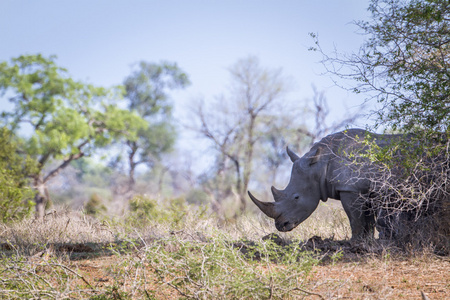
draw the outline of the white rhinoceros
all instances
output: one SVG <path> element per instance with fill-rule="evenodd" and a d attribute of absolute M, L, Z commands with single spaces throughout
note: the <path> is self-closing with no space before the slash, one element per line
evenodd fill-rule
<path fill-rule="evenodd" d="M 349 219 L 351 227 L 353 239 L 363 239 L 373 237 L 375 225 L 375 212 L 371 206 L 371 202 L 367 201 L 368 197 L 360 197 L 368 194 L 371 187 L 374 169 L 370 167 L 370 163 L 364 154 L 367 150 L 369 141 L 374 142 L 377 147 L 384 148 L 403 138 L 403 135 L 381 135 L 358 129 L 350 129 L 329 135 L 313 145 L 311 149 L 301 158 L 287 148 L 287 152 L 293 164 L 290 182 L 284 190 L 278 190 L 272 186 L 272 191 L 275 202 L 261 202 L 249 192 L 250 199 L 269 217 L 275 219 L 275 226 L 280 231 L 290 231 L 310 216 L 317 207 L 320 201 L 325 201 L 329 198 L 340 200 Z"/>

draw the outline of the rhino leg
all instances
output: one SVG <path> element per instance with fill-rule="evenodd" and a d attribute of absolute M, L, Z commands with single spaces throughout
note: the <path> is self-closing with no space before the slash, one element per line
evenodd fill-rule
<path fill-rule="evenodd" d="M 366 234 L 366 237 L 370 239 L 374 239 L 375 234 L 376 222 L 375 213 L 371 207 L 365 207 L 367 206 L 363 207 L 363 212 L 365 220 L 365 225 L 364 229 Z"/>
<path fill-rule="evenodd" d="M 349 219 L 352 232 L 352 240 L 368 239 L 372 239 L 374 237 L 375 219 L 373 212 L 362 204 L 359 198 L 358 194 L 349 192 L 340 192 L 340 199 L 344 209 Z"/>
<path fill-rule="evenodd" d="M 388 210 L 384 209 L 380 209 L 380 210 L 377 217 L 377 226 L 376 226 L 379 233 L 379 238 L 382 239 L 392 239 L 396 235 L 395 231 L 395 227 L 396 223 L 398 223 L 396 215 L 395 216 L 393 212 L 389 212 Z"/>

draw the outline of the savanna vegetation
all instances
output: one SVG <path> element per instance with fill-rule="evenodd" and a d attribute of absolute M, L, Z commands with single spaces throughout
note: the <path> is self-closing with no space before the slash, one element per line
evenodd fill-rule
<path fill-rule="evenodd" d="M 212 99 L 198 99 L 192 106 L 190 120 L 182 128 L 196 134 L 195 143 L 204 143 L 208 148 L 206 167 L 199 173 L 190 155 L 175 147 L 180 126 L 173 118 L 172 92 L 190 85 L 189 75 L 173 62 L 139 62 L 121 84 L 108 89 L 72 79 L 68 70 L 58 65 L 56 57 L 24 55 L 0 63 L 0 101 L 9 101 L 0 117 L 0 297 L 6 299 L 177 299 L 181 298 L 212 299 L 419 299 L 422 291 L 432 299 L 449 298 L 449 267 L 450 211 L 448 182 L 449 38 L 450 4 L 442 0 L 372 0 L 369 9 L 372 16 L 370 22 L 355 22 L 368 38 L 357 53 L 331 55 L 322 49 L 317 35 L 313 34 L 316 50 L 323 54 L 323 63 L 338 83 L 380 104 L 375 129 L 412 135 L 410 144 L 398 144 L 387 152 L 376 148 L 367 140 L 369 151 L 365 154 L 383 175 L 374 180 L 377 197 L 369 199 L 397 231 L 390 239 L 351 243 L 348 221 L 338 202 L 324 202 L 313 215 L 291 233 L 275 233 L 273 223 L 248 204 L 246 193 L 249 187 L 268 197 L 270 184 L 285 183 L 291 166 L 284 151 L 286 144 L 300 154 L 318 139 L 351 123 L 359 115 L 351 115 L 332 124 L 326 121 L 330 109 L 324 94 L 314 89 L 314 98 L 307 101 L 286 101 L 289 91 L 289 79 L 281 70 L 265 68 L 257 58 L 252 56 L 239 60 L 229 68 L 229 89 Z M 352 79 L 352 86 L 345 86 L 345 79 Z"/>

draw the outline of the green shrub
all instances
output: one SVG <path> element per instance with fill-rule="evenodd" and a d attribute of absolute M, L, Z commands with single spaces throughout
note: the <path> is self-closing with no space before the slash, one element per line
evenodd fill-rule
<path fill-rule="evenodd" d="M 174 226 L 181 225 L 185 215 L 187 214 L 188 206 L 183 198 L 177 198 L 167 199 L 164 203 L 160 204 L 155 200 L 142 195 L 137 195 L 130 200 L 129 205 L 129 210 L 127 218 L 127 222 L 134 226 L 145 226 L 153 222 L 168 222 Z"/>
<path fill-rule="evenodd" d="M 94 193 L 95 194 L 92 194 L 89 200 L 85 203 L 84 208 L 85 213 L 87 214 L 95 217 L 99 215 L 107 210 L 104 204 L 103 203 L 102 199 L 98 194 Z"/>
<path fill-rule="evenodd" d="M 5 128 L 0 128 L 0 222 L 7 222 L 21 220 L 30 214 L 34 206 L 33 198 L 35 193 L 30 186 L 29 181 L 29 176 L 36 166 L 36 162 L 27 156 L 20 156 L 18 143 L 14 140 L 10 132 Z"/>
<path fill-rule="evenodd" d="M 157 273 L 158 283 L 162 286 L 168 286 L 177 291 L 182 297 L 201 299 L 280 299 L 293 298 L 306 294 L 302 288 L 313 266 L 317 264 L 318 260 L 308 253 L 302 251 L 296 246 L 278 246 L 271 240 L 255 243 L 243 252 L 243 247 L 219 237 L 207 243 L 192 241 L 184 241 L 173 239 L 158 243 L 146 249 L 147 258 L 152 268 Z"/>
<path fill-rule="evenodd" d="M 199 189 L 191 189 L 186 196 L 186 200 L 189 204 L 204 205 L 208 204 L 209 200 L 208 196 L 203 190 Z"/>

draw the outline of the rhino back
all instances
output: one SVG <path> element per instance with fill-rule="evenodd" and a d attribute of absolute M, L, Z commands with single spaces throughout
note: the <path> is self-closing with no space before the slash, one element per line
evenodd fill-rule
<path fill-rule="evenodd" d="M 370 163 L 363 154 L 368 150 L 367 141 L 373 141 L 380 147 L 387 147 L 395 140 L 402 138 L 401 135 L 382 135 L 373 133 L 360 129 L 349 129 L 329 135 L 314 145 L 310 152 L 315 152 L 319 148 L 323 149 L 323 154 L 324 166 L 327 174 L 326 178 L 328 186 L 329 194 L 331 198 L 339 199 L 339 192 L 344 192 L 367 193 L 370 187 L 370 177 L 373 170 Z"/>

